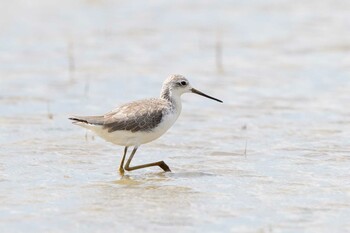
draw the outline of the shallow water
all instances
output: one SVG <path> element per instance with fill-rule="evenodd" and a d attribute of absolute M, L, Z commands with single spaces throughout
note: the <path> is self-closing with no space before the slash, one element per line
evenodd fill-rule
<path fill-rule="evenodd" d="M 350 231 L 349 217 L 350 213 L 350 59 L 349 2 L 333 0 L 323 1 L 179 1 L 175 4 L 155 1 L 149 4 L 124 1 L 83 0 L 74 2 L 68 1 L 4 1 L 0 10 L 0 121 L 1 127 L 0 150 L 0 226 L 3 232 L 152 232 L 158 231 L 177 232 L 341 232 Z M 157 167 L 128 173 L 122 178 L 117 171 L 123 148 L 109 144 L 80 128 L 72 125 L 66 118 L 71 114 L 101 114 L 126 101 L 158 95 L 162 81 L 171 73 L 180 73 L 189 78 L 193 86 L 224 101 L 224 105 L 190 94 L 183 96 L 183 111 L 178 121 L 168 133 L 158 140 L 140 148 L 134 159 L 135 164 L 164 160 L 172 169 L 173 173 L 163 173 Z M 217 64 L 216 55 L 222 51 L 222 63 Z"/>

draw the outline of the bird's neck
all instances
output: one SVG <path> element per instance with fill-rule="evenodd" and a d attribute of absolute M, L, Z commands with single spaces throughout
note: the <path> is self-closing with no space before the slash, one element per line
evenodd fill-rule
<path fill-rule="evenodd" d="M 172 92 L 172 90 L 168 88 L 163 88 L 161 92 L 160 98 L 167 100 L 173 107 L 179 111 L 181 111 L 182 105 L 181 100 L 181 96 L 177 94 Z"/>

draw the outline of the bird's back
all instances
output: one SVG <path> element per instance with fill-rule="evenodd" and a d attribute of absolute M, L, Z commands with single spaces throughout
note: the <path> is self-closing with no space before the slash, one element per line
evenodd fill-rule
<path fill-rule="evenodd" d="M 118 107 L 112 111 L 100 116 L 76 116 L 69 118 L 77 124 L 84 127 L 91 128 L 90 125 L 96 126 L 100 126 L 104 129 L 108 130 L 109 133 L 120 130 L 124 130 L 133 132 L 142 131 L 150 131 L 155 128 L 162 122 L 163 116 L 174 110 L 173 107 L 169 101 L 162 99 L 151 98 L 153 99 L 147 99 L 136 101 L 130 103 L 124 104 Z"/>

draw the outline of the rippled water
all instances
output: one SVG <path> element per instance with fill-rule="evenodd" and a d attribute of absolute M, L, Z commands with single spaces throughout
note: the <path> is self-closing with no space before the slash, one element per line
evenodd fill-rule
<path fill-rule="evenodd" d="M 350 2 L 337 0 L 319 1 L 180 1 L 176 3 L 160 1 L 148 3 L 121 1 L 86 0 L 87 1 L 3 1 L 0 10 L 0 121 L 1 127 L 0 150 L 0 228 L 5 232 L 282 232 L 350 232 L 349 216 L 350 212 L 350 56 Z M 140 148 L 134 159 L 135 164 L 164 160 L 172 169 L 173 173 L 163 173 L 158 167 L 136 171 L 121 177 L 117 171 L 123 148 L 109 144 L 80 128 L 72 125 L 66 118 L 71 114 L 96 114 L 105 113 L 115 106 L 128 101 L 158 95 L 162 81 L 171 73 L 180 73 L 189 78 L 193 86 L 223 100 L 224 105 L 190 94 L 183 96 L 183 111 L 178 121 L 168 133 L 158 140 Z"/>

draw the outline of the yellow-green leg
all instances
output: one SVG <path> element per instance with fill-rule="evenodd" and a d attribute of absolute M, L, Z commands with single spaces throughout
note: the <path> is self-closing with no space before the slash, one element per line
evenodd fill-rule
<path fill-rule="evenodd" d="M 125 158 L 127 153 L 128 148 L 127 145 L 124 149 L 124 154 L 120 164 L 119 171 L 123 176 L 124 173 L 124 168 L 123 170 Z"/>
<path fill-rule="evenodd" d="M 132 159 L 136 152 L 138 148 L 139 147 L 135 146 L 124 168 L 126 169 L 124 170 L 130 171 L 145 168 L 147 167 L 158 166 L 164 170 L 166 172 L 171 172 L 170 168 L 168 166 L 164 161 L 160 161 L 152 163 L 140 165 L 131 167 L 130 164 Z"/>

